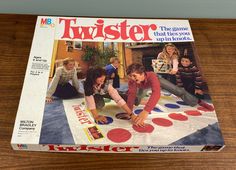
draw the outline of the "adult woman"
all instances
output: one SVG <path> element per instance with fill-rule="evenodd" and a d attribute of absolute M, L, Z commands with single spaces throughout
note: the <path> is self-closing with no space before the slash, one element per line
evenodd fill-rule
<path fill-rule="evenodd" d="M 106 80 L 106 71 L 102 68 L 98 67 L 96 68 L 90 68 L 87 72 L 86 80 L 85 80 L 84 84 L 85 98 L 87 106 L 89 110 L 92 114 L 96 122 L 105 123 L 107 122 L 106 117 L 98 114 L 97 108 L 101 108 L 104 107 L 105 103 L 103 97 L 112 98 L 116 103 L 119 106 L 129 115 L 131 116 L 133 115 L 131 110 L 130 109 L 127 105 L 125 101 L 119 94 L 116 89 L 113 88 L 112 84 L 108 84 L 110 83 Z"/>
<path fill-rule="evenodd" d="M 178 69 L 178 65 L 179 51 L 174 44 L 170 43 L 169 43 L 164 46 L 163 51 L 158 54 L 157 59 L 161 60 L 165 63 L 171 68 L 169 73 L 159 73 L 159 75 L 163 78 L 167 79 L 168 80 L 174 84 L 176 84 L 176 80 L 175 75 L 177 73 Z"/>

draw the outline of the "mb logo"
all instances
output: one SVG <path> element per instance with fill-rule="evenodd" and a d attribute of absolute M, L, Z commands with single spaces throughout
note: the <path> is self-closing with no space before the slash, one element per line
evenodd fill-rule
<path fill-rule="evenodd" d="M 46 26 L 54 27 L 55 25 L 52 20 L 51 18 L 42 18 L 41 21 L 40 26 L 43 27 L 48 27 Z"/>

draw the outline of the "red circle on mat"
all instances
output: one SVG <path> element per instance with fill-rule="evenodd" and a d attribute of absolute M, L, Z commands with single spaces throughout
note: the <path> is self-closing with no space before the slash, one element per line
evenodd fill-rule
<path fill-rule="evenodd" d="M 183 111 L 188 115 L 194 116 L 198 116 L 202 115 L 199 111 L 195 110 L 185 110 L 187 111 Z"/>
<path fill-rule="evenodd" d="M 118 128 L 110 130 L 107 134 L 108 139 L 109 139 L 114 142 L 116 143 L 120 143 L 128 141 L 131 137 L 131 133 L 127 130 L 121 128 Z"/>
<path fill-rule="evenodd" d="M 168 115 L 171 119 L 182 121 L 184 121 L 188 120 L 188 117 L 184 115 L 183 115 L 180 113 L 172 113 Z"/>
<path fill-rule="evenodd" d="M 154 129 L 154 127 L 150 124 L 145 124 L 145 126 L 144 127 L 140 127 L 135 125 L 132 126 L 135 131 L 142 133 L 152 133 Z"/>
<path fill-rule="evenodd" d="M 156 118 L 152 119 L 152 122 L 156 124 L 157 125 L 167 127 L 174 125 L 173 124 L 170 120 L 163 118 Z"/>
<path fill-rule="evenodd" d="M 201 106 L 196 108 L 199 110 L 204 111 L 206 112 L 209 111 L 209 110 Z"/>

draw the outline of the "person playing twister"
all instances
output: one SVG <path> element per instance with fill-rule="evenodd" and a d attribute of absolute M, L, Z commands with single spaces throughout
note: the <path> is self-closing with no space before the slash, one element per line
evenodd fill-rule
<path fill-rule="evenodd" d="M 110 60 L 110 64 L 108 64 L 105 68 L 107 75 L 107 79 L 109 80 L 113 80 L 111 81 L 114 88 L 119 88 L 120 86 L 120 79 L 118 73 L 118 68 L 120 64 L 120 60 L 116 57 L 111 57 Z"/>
<path fill-rule="evenodd" d="M 157 76 L 154 72 L 146 72 L 144 66 L 140 64 L 136 63 L 129 65 L 126 72 L 129 77 L 128 85 L 127 98 L 127 103 L 130 109 L 133 110 L 133 108 L 134 104 L 138 105 L 140 101 L 136 102 L 136 96 L 138 96 L 139 101 L 145 93 L 145 89 L 151 89 L 152 93 L 143 110 L 138 116 L 135 116 L 135 115 L 131 117 L 135 125 L 144 127 L 145 125 L 144 121 L 147 119 L 148 115 L 153 109 L 156 105 L 160 98 L 160 83 Z"/>
<path fill-rule="evenodd" d="M 133 115 L 131 110 L 126 103 L 124 99 L 120 96 L 118 92 L 106 79 L 106 70 L 102 68 L 98 67 L 96 68 L 90 68 L 87 72 L 86 79 L 84 83 L 84 85 L 85 99 L 88 110 L 91 112 L 96 123 L 103 123 L 101 124 L 107 123 L 107 118 L 104 116 L 99 114 L 97 110 L 103 108 L 105 105 L 104 97 L 107 98 L 112 98 L 116 103 L 119 106 L 129 115 Z"/>
<path fill-rule="evenodd" d="M 56 68 L 55 74 L 51 82 L 47 91 L 46 97 L 46 101 L 47 103 L 51 103 L 53 100 L 52 96 L 55 96 L 63 99 L 67 99 L 75 97 L 80 95 L 80 89 L 77 76 L 77 72 L 75 66 L 75 60 L 72 58 L 67 58 L 63 60 L 63 66 Z"/>

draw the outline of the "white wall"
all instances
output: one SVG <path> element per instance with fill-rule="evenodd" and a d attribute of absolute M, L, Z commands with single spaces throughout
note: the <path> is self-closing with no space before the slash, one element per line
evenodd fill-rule
<path fill-rule="evenodd" d="M 93 16 L 116 17 L 142 17 L 165 18 L 236 18 L 236 0 L 0 0 L 0 13 L 8 13 L 27 14 L 50 15 L 73 16 Z"/>

